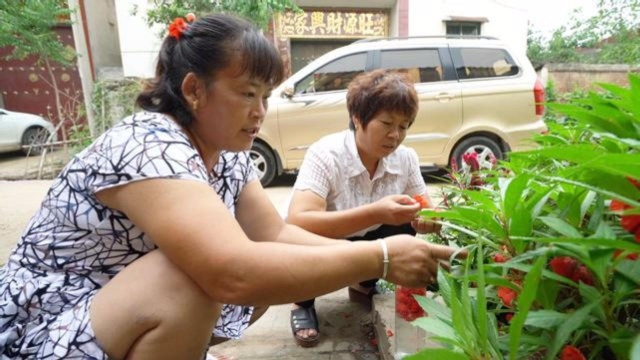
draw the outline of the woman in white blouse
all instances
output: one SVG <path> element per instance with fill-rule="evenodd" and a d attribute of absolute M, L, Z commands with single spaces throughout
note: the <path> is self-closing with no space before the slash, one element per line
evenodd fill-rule
<path fill-rule="evenodd" d="M 377 70 L 357 76 L 348 86 L 347 105 L 350 116 L 349 129 L 326 136 L 315 143 L 308 149 L 294 185 L 294 191 L 288 213 L 288 222 L 325 237 L 354 240 L 374 240 L 391 235 L 423 233 L 438 231 L 438 224 L 416 218 L 422 204 L 413 197 L 419 195 L 430 204 L 426 186 L 422 177 L 417 154 L 414 150 L 401 145 L 415 118 L 418 108 L 418 98 L 412 82 L 403 74 L 387 70 Z M 319 339 L 318 322 L 313 299 L 296 303 L 292 312 L 291 324 L 294 337 L 301 346 L 309 347 L 317 345 Z M 375 290 L 376 278 L 349 287 L 349 298 L 369 305 Z"/>

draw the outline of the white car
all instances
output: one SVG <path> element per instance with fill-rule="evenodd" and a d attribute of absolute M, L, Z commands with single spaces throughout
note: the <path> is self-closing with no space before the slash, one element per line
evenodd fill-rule
<path fill-rule="evenodd" d="M 54 126 L 52 123 L 40 116 L 32 114 L 11 111 L 0 108 L 0 153 L 22 150 L 26 155 L 36 155 L 42 153 L 43 147 L 39 145 L 55 141 L 57 139 Z"/>

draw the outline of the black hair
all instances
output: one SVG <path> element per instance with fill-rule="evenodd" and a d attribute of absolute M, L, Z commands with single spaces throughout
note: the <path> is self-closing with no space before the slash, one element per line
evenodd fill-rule
<path fill-rule="evenodd" d="M 411 125 L 415 119 L 418 109 L 418 97 L 412 81 L 406 74 L 390 70 L 379 69 L 373 71 L 361 74 L 354 78 L 350 83 L 348 87 L 347 98 L 347 106 L 350 118 L 349 127 L 352 130 L 356 129 L 353 120 L 354 116 L 358 118 L 364 129 L 368 124 L 379 112 L 384 111 L 400 114 L 407 118 Z"/>
<path fill-rule="evenodd" d="M 195 119 L 182 93 L 181 86 L 186 75 L 191 71 L 203 80 L 212 77 L 215 82 L 215 74 L 230 65 L 232 61 L 240 61 L 241 73 L 248 72 L 250 77 L 264 82 L 272 86 L 279 84 L 284 79 L 284 70 L 282 60 L 277 50 L 254 25 L 243 19 L 231 15 L 217 13 L 203 16 L 187 26 L 178 39 L 168 34 L 161 45 L 154 79 L 148 81 L 136 100 L 137 105 L 148 111 L 159 112 L 171 115 L 184 127 L 189 127 Z"/>

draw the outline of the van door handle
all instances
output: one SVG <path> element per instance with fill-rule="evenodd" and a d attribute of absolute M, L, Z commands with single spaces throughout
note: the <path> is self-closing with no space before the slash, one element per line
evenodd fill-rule
<path fill-rule="evenodd" d="M 435 98 L 436 100 L 441 101 L 448 101 L 453 99 L 453 95 L 452 95 L 449 93 L 441 93 L 435 96 Z"/>

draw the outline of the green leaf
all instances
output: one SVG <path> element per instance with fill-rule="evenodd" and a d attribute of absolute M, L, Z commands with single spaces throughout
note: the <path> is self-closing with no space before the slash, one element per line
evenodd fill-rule
<path fill-rule="evenodd" d="M 454 351 L 449 349 L 429 348 L 430 349 L 424 349 L 419 352 L 415 354 L 404 357 L 403 360 L 469 360 L 469 357 L 459 352 Z"/>
<path fill-rule="evenodd" d="M 546 238 L 524 237 L 516 237 L 517 240 L 530 241 L 541 243 L 558 244 L 574 244 L 579 245 L 582 247 L 594 247 L 603 246 L 614 249 L 628 250 L 632 252 L 640 252 L 640 244 L 624 240 L 601 238 Z"/>
<path fill-rule="evenodd" d="M 636 285 L 640 285 L 640 261 L 623 260 L 616 266 L 615 271 L 618 273 L 626 277 L 627 279 L 636 283 Z"/>
<path fill-rule="evenodd" d="M 424 296 L 415 296 L 415 298 L 423 310 L 427 313 L 429 317 L 434 317 L 438 318 L 442 320 L 446 320 L 450 321 L 451 317 L 451 310 L 443 304 L 432 298 Z"/>
<path fill-rule="evenodd" d="M 529 326 L 546 329 L 551 329 L 556 327 L 563 323 L 566 319 L 567 315 L 563 313 L 552 310 L 539 310 L 537 311 L 530 311 L 528 314 L 524 325 Z"/>
<path fill-rule="evenodd" d="M 451 324 L 444 321 L 434 317 L 428 316 L 419 318 L 413 321 L 412 324 L 420 328 L 425 330 L 427 333 L 432 334 L 438 337 L 446 338 L 455 341 L 459 340 L 458 339 L 454 330 Z"/>
<path fill-rule="evenodd" d="M 587 285 L 581 282 L 578 285 L 580 295 L 586 303 L 592 303 L 597 302 L 601 305 L 595 308 L 593 312 L 595 316 L 599 319 L 604 323 L 606 323 L 607 319 L 606 311 L 604 307 L 604 303 L 601 301 L 603 296 L 598 289 L 592 286 Z"/>
<path fill-rule="evenodd" d="M 555 217 L 540 217 L 539 219 L 541 220 L 548 226 L 560 234 L 567 237 L 574 238 L 578 238 L 582 237 L 581 233 L 576 229 L 572 226 L 563 220 L 559 218 Z"/>
<path fill-rule="evenodd" d="M 477 291 L 476 295 L 477 303 L 476 307 L 477 311 L 477 317 L 475 322 L 478 333 L 478 341 L 480 342 L 482 354 L 489 354 L 489 349 L 487 325 L 487 320 L 488 316 L 487 311 L 487 304 L 485 290 L 485 283 L 484 258 L 481 256 L 476 256 L 477 274 Z M 482 242 L 478 242 L 478 254 L 483 254 Z"/>
<path fill-rule="evenodd" d="M 553 360 L 556 356 L 562 347 L 568 340 L 571 334 L 581 326 L 588 320 L 589 315 L 594 308 L 599 305 L 599 302 L 594 302 L 588 304 L 574 312 L 573 314 L 569 315 L 566 321 L 559 327 L 551 347 L 547 353 L 547 360 Z"/>
<path fill-rule="evenodd" d="M 640 360 L 640 333 L 639 335 L 635 337 L 630 353 L 630 360 Z"/>
<path fill-rule="evenodd" d="M 536 260 L 530 271 L 525 277 L 522 287 L 522 292 L 518 295 L 517 306 L 518 311 L 511 321 L 509 328 L 509 359 L 513 360 L 518 358 L 518 349 L 520 342 L 520 337 L 522 333 L 525 321 L 528 315 L 529 310 L 532 304 L 535 299 L 543 267 L 546 265 L 546 257 L 542 256 Z"/>

